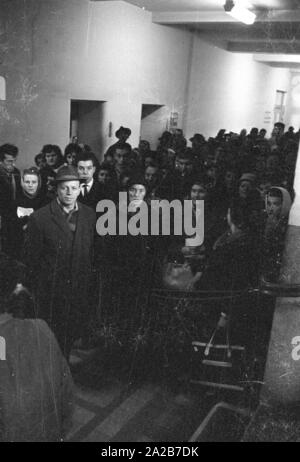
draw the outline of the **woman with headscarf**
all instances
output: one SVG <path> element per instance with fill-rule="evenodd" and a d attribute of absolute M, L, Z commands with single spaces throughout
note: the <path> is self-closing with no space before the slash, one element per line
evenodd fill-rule
<path fill-rule="evenodd" d="M 284 245 L 284 241 L 285 233 L 287 228 L 289 212 L 292 204 L 291 198 L 289 192 L 284 188 L 275 186 L 271 187 L 265 199 L 265 203 L 266 219 L 263 240 L 263 244 L 262 248 L 263 252 L 263 261 L 262 268 L 264 277 L 270 281 L 274 281 L 278 278 L 281 265 L 281 257 Z"/>
<path fill-rule="evenodd" d="M 150 242 L 151 238 L 147 233 L 149 229 L 149 211 L 146 202 L 147 185 L 143 176 L 135 176 L 130 178 L 127 187 L 127 192 L 123 191 L 120 195 L 118 204 L 116 208 L 116 234 L 103 236 L 99 238 L 100 275 L 102 283 L 101 310 L 101 315 L 105 324 L 115 326 L 118 333 L 118 342 L 123 345 L 131 342 L 141 325 L 143 314 L 143 308 L 150 281 L 152 254 Z M 141 234 L 136 234 L 133 228 L 139 228 L 138 217 L 140 217 Z M 136 227 L 132 224 L 137 219 Z"/>
<path fill-rule="evenodd" d="M 22 253 L 24 240 L 24 235 L 29 217 L 33 212 L 47 204 L 47 200 L 41 189 L 41 177 L 39 171 L 35 166 L 24 170 L 21 176 L 21 190 L 11 207 L 10 218 L 10 235 L 9 237 L 10 241 L 11 255 L 15 258 L 20 259 Z"/>

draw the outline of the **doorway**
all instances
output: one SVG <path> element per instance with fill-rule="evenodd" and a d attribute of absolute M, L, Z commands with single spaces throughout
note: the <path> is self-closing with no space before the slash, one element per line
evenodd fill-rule
<path fill-rule="evenodd" d="M 278 122 L 282 122 L 284 121 L 284 117 L 286 101 L 286 93 L 285 91 L 277 90 L 276 93 L 276 97 L 274 111 L 274 124 Z"/>
<path fill-rule="evenodd" d="M 140 137 L 141 139 L 149 141 L 152 150 L 156 150 L 158 143 L 158 139 L 166 128 L 168 119 L 167 109 L 164 105 L 150 104 L 142 104 L 141 115 L 141 122 Z"/>
<path fill-rule="evenodd" d="M 85 100 L 71 100 L 70 119 L 70 140 L 77 138 L 78 143 L 88 144 L 99 159 L 102 153 L 103 143 L 103 118 L 105 101 Z"/>

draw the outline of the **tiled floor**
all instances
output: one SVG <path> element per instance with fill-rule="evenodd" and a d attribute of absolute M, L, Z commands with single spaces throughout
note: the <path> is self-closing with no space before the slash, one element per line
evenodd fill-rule
<path fill-rule="evenodd" d="M 75 411 L 72 428 L 68 436 L 68 441 L 99 442 L 181 442 L 187 441 L 215 403 L 223 399 L 218 392 L 213 392 L 203 389 L 192 389 L 185 384 L 175 387 L 162 381 L 144 380 L 132 381 L 128 375 L 118 377 L 114 374 L 108 374 L 105 370 L 100 368 L 101 361 L 97 351 L 86 354 L 77 352 L 72 355 L 71 362 L 75 368 L 73 374 L 76 385 Z"/>

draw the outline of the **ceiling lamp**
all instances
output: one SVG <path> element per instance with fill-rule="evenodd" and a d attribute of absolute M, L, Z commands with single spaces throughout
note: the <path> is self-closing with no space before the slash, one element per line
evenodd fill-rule
<path fill-rule="evenodd" d="M 256 15 L 245 7 L 238 3 L 233 1 L 234 0 L 226 0 L 224 7 L 225 12 L 237 20 L 246 24 L 249 25 L 253 24 L 256 18 Z"/>

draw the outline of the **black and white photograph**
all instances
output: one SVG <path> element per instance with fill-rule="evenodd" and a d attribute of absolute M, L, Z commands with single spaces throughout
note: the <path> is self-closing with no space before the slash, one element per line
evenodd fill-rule
<path fill-rule="evenodd" d="M 300 0 L 0 0 L 0 442 L 34 442 L 59 443 L 96 443 L 97 456 L 133 459 L 143 456 L 200 457 L 200 443 L 300 442 L 300 91 Z"/>

